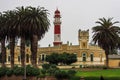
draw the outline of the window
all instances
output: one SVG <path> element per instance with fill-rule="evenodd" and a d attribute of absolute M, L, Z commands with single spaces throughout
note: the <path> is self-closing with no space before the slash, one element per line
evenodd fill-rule
<path fill-rule="evenodd" d="M 26 62 L 29 63 L 29 54 L 26 54 Z"/>
<path fill-rule="evenodd" d="M 86 44 L 87 43 L 83 42 L 83 48 L 86 48 Z"/>
<path fill-rule="evenodd" d="M 11 60 L 11 56 L 9 54 L 8 58 L 8 62 L 12 61 Z"/>
<path fill-rule="evenodd" d="M 82 61 L 86 61 L 86 53 L 83 53 L 82 56 Z"/>
<path fill-rule="evenodd" d="M 93 53 L 91 53 L 90 56 L 90 60 L 92 63 L 93 59 Z"/>
<path fill-rule="evenodd" d="M 38 61 L 41 61 L 41 55 L 39 55 Z"/>
<path fill-rule="evenodd" d="M 19 54 L 18 58 L 18 62 L 20 62 L 21 56 Z"/>
<path fill-rule="evenodd" d="M 42 54 L 42 61 L 44 61 L 44 54 Z"/>

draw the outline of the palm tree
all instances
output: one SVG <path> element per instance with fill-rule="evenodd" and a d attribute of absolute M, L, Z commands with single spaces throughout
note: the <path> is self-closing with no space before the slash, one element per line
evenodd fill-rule
<path fill-rule="evenodd" d="M 95 22 L 98 24 L 99 24 L 99 25 L 92 28 L 94 35 L 91 37 L 93 37 L 93 41 L 96 45 L 96 42 L 104 51 L 105 49 L 106 61 L 106 65 L 108 68 L 108 55 L 112 52 L 110 51 L 114 50 L 118 42 L 118 32 L 120 31 L 120 27 L 116 26 L 113 25 L 120 22 L 117 22 L 119 21 L 113 22 L 112 21 L 113 18 L 107 18 L 109 19 L 101 18 L 100 17 L 99 21 Z"/>
<path fill-rule="evenodd" d="M 24 20 L 26 16 L 27 12 L 28 9 L 23 7 L 24 6 L 21 7 L 17 7 L 16 9 L 18 10 L 16 10 L 18 17 L 17 15 L 18 19 L 18 31 L 19 35 L 18 36 L 20 37 L 21 41 L 20 49 L 21 57 L 21 62 L 22 64 L 20 65 L 25 66 L 25 45 L 26 39 L 29 39 L 29 35 L 27 31 L 27 26 L 24 26 Z"/>
<path fill-rule="evenodd" d="M 17 27 L 15 26 L 16 24 L 16 20 L 17 16 L 16 18 L 16 12 L 14 11 L 5 11 L 7 12 L 3 12 L 5 13 L 5 17 L 7 18 L 6 24 L 8 32 L 7 34 L 9 39 L 10 44 L 10 48 L 11 62 L 11 68 L 15 67 L 14 66 L 14 55 L 15 41 L 16 37 L 18 34 Z"/>
<path fill-rule="evenodd" d="M 6 23 L 7 18 L 3 15 L 5 14 L 0 13 L 0 37 L 1 47 L 2 61 L 2 67 L 5 67 L 5 65 L 6 53 L 5 40 L 7 36 L 7 29 L 5 25 Z"/>
<path fill-rule="evenodd" d="M 24 26 L 28 27 L 27 28 L 26 31 L 28 32 L 30 36 L 31 46 L 32 60 L 33 67 L 34 65 L 36 67 L 37 66 L 36 63 L 37 59 L 36 61 L 37 57 L 37 52 L 38 40 L 41 40 L 46 32 L 48 31 L 50 23 L 49 24 L 48 14 L 47 10 L 42 7 L 36 7 L 38 8 L 32 7 L 27 7 L 28 11 L 28 13 L 27 13 L 25 18 L 24 19 Z"/>

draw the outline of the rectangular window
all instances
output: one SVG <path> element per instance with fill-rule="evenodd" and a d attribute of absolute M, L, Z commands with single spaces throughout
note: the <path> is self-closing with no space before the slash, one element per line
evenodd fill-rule
<path fill-rule="evenodd" d="M 26 54 L 26 62 L 29 63 L 29 54 Z"/>
<path fill-rule="evenodd" d="M 92 63 L 93 60 L 93 54 L 90 54 L 90 59 Z"/>
<path fill-rule="evenodd" d="M 83 57 L 83 61 L 85 62 L 86 61 L 86 57 Z"/>
<path fill-rule="evenodd" d="M 20 62 L 20 54 L 18 57 L 18 62 Z"/>
<path fill-rule="evenodd" d="M 8 58 L 8 62 L 12 61 L 11 60 L 11 56 L 9 54 Z"/>

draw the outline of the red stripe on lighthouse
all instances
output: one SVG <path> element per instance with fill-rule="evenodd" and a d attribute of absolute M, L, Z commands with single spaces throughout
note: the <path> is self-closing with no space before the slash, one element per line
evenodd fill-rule
<path fill-rule="evenodd" d="M 60 34 L 61 33 L 60 26 L 61 25 L 55 25 L 54 34 Z"/>

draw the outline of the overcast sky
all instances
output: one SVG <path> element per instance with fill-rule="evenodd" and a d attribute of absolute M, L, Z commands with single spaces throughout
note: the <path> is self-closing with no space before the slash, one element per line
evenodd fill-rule
<path fill-rule="evenodd" d="M 42 46 L 46 47 L 50 44 L 53 45 L 54 37 L 54 27 L 53 23 L 54 17 L 53 19 L 54 13 L 57 7 L 60 10 L 62 18 L 61 16 L 61 20 L 62 21 L 61 28 L 61 41 L 66 44 L 67 42 L 68 41 L 74 45 L 77 45 L 78 43 L 78 29 L 85 30 L 89 29 L 90 31 L 90 41 L 92 36 L 92 32 L 91 28 L 96 25 L 98 25 L 94 23 L 100 18 L 105 17 L 105 18 L 112 17 L 113 17 L 113 21 L 120 21 L 120 0 L 0 0 L 0 12 L 2 12 L 8 10 L 12 10 L 16 8 L 16 7 L 25 6 L 32 6 L 36 7 L 39 6 L 44 7 L 49 11 L 50 15 L 49 14 L 50 23 L 51 23 L 49 31 L 45 34 L 45 37 L 41 40 L 39 44 Z M 120 24 L 118 24 L 119 25 L 120 27 Z"/>

